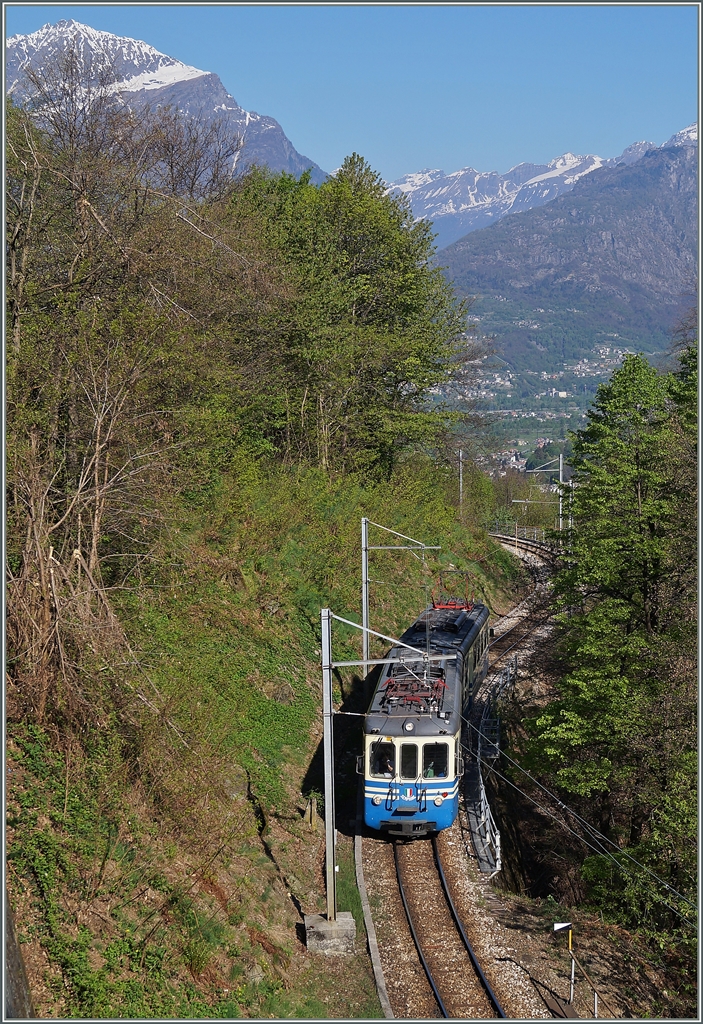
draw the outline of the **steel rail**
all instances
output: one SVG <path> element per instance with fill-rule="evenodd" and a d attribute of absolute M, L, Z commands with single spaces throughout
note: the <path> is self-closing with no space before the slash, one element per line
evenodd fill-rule
<path fill-rule="evenodd" d="M 535 599 L 531 608 L 526 610 L 525 614 L 518 618 L 514 624 L 506 629 L 493 639 L 488 645 L 489 649 L 497 644 L 514 630 L 532 620 L 533 616 L 548 609 L 551 606 L 549 600 L 544 598 L 538 599 L 535 591 L 531 591 L 524 603 L 533 598 Z M 502 617 L 507 619 L 508 615 Z M 548 613 L 547 618 L 550 617 Z"/>
<path fill-rule="evenodd" d="M 510 646 L 504 651 L 496 656 L 494 660 L 490 663 L 490 669 L 494 668 L 508 653 L 521 644 L 523 640 L 538 628 L 548 622 L 551 616 L 547 616 L 537 622 L 527 630 Z M 522 623 L 517 623 L 515 627 L 512 627 L 499 637 L 494 643 L 501 639 Z M 494 646 L 489 644 L 489 651 L 491 646 Z"/>
<path fill-rule="evenodd" d="M 434 858 L 445 899 L 455 925 L 476 973 L 497 1016 L 503 1019 L 508 1019 L 503 1009 L 481 967 L 463 927 L 450 894 L 442 866 L 435 836 L 432 836 L 432 843 Z M 446 1009 L 431 971 L 425 957 L 413 922 L 404 888 L 397 841 L 394 841 L 394 856 L 399 889 L 412 937 L 419 957 L 440 1010 L 446 1019 L 450 1016 Z"/>
<path fill-rule="evenodd" d="M 494 637 L 494 638 L 488 645 L 489 650 L 501 641 L 520 626 L 524 626 L 529 619 L 526 615 L 526 617 L 518 619 L 513 625 L 506 629 L 499 635 Z"/>
<path fill-rule="evenodd" d="M 396 871 L 400 893 L 408 922 L 415 946 L 436 1000 L 444 1018 L 449 1018 L 449 1014 L 442 1000 L 433 977 L 422 950 L 413 922 L 406 896 L 402 878 L 402 871 L 400 865 L 400 860 L 398 854 L 398 844 L 395 840 L 393 844 Z"/>
<path fill-rule="evenodd" d="M 496 1013 L 499 1018 L 507 1019 L 507 1015 L 503 1009 L 481 967 L 463 927 L 450 894 L 442 866 L 437 843 L 436 836 L 432 836 L 432 843 L 435 860 L 445 897 L 455 923 L 476 972 Z"/>
<path fill-rule="evenodd" d="M 517 537 L 517 543 L 515 536 L 506 534 L 489 533 L 488 536 L 502 544 L 508 544 L 513 548 L 517 547 L 533 553 L 548 556 L 553 556 L 558 553 L 560 549 L 545 542 L 541 542 L 526 538 Z"/>

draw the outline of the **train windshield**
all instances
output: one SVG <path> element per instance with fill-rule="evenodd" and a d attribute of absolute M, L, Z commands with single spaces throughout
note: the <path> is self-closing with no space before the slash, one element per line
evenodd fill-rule
<path fill-rule="evenodd" d="M 395 749 L 393 743 L 383 742 L 377 742 L 371 747 L 370 756 L 370 771 L 372 776 L 380 777 L 391 778 L 395 775 Z"/>
<path fill-rule="evenodd" d="M 401 753 L 400 761 L 401 767 L 401 777 L 405 779 L 417 779 L 418 773 L 418 748 L 416 744 L 404 743 L 400 747 Z"/>
<path fill-rule="evenodd" d="M 423 777 L 427 779 L 434 778 L 446 778 L 448 773 L 448 743 L 435 743 L 433 744 L 426 744 L 423 748 Z"/>

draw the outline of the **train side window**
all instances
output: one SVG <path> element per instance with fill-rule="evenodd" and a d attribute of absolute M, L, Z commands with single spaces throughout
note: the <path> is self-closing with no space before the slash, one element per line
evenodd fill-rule
<path fill-rule="evenodd" d="M 423 777 L 427 779 L 432 778 L 446 778 L 448 769 L 448 743 L 436 743 L 434 744 L 426 744 L 423 748 Z"/>
<path fill-rule="evenodd" d="M 378 742 L 371 747 L 370 769 L 371 775 L 377 777 L 392 778 L 395 773 L 395 751 L 393 743 Z"/>
<path fill-rule="evenodd" d="M 401 744 L 400 761 L 401 769 L 400 773 L 402 778 L 415 780 L 418 776 L 418 748 L 416 744 L 404 743 Z"/>

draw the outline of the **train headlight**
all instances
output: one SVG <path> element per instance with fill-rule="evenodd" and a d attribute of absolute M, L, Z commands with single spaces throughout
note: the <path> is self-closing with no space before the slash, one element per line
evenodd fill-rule
<path fill-rule="evenodd" d="M 375 807 L 380 805 L 382 801 L 382 797 L 378 795 L 377 795 L 372 798 L 372 803 Z"/>
<path fill-rule="evenodd" d="M 443 801 L 443 797 L 441 796 L 437 796 L 434 800 L 434 804 L 438 807 L 442 805 Z"/>

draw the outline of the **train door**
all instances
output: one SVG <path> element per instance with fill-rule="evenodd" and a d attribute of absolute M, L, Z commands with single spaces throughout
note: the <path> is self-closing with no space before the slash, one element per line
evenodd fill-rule
<path fill-rule="evenodd" d="M 475 644 L 465 652 L 464 656 L 467 685 L 466 689 L 467 697 L 466 705 L 469 711 L 471 709 L 475 685 L 476 668 L 475 663 Z"/>
<path fill-rule="evenodd" d="M 456 739 L 455 746 L 455 766 L 454 771 L 457 778 L 464 776 L 464 759 L 462 753 L 461 734 L 459 734 Z"/>

